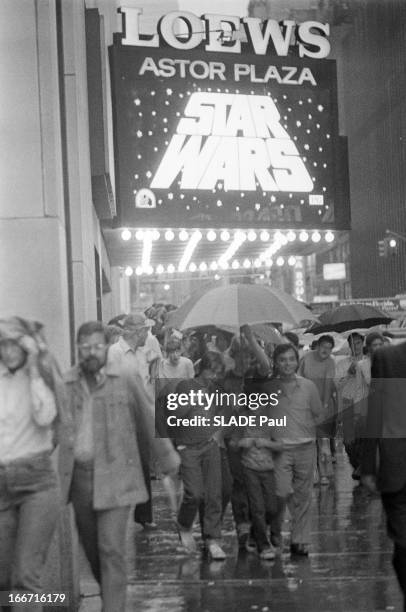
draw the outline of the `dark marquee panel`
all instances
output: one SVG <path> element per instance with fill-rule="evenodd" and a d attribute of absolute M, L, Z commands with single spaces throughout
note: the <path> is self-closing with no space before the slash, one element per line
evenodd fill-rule
<path fill-rule="evenodd" d="M 118 221 L 121 226 L 156 227 L 176 226 L 185 227 L 271 227 L 344 229 L 349 227 L 348 172 L 338 131 L 336 63 L 332 60 L 314 60 L 289 56 L 282 58 L 250 54 L 208 53 L 201 49 L 187 52 L 166 48 L 127 47 L 116 43 L 111 49 L 111 60 L 115 131 L 115 145 Z"/>

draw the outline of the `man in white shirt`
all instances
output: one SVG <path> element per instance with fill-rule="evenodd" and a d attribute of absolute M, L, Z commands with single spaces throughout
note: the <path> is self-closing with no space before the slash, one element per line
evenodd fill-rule
<path fill-rule="evenodd" d="M 145 393 L 150 401 L 152 411 L 154 410 L 155 398 L 154 388 L 151 382 L 150 368 L 156 359 L 162 358 L 162 354 L 158 343 L 149 330 L 156 323 L 151 319 L 147 319 L 143 312 L 127 315 L 122 323 L 123 334 L 116 343 L 109 348 L 108 357 L 108 363 L 116 365 L 130 376 L 142 381 Z M 141 453 L 143 472 L 149 498 L 147 502 L 139 504 L 134 510 L 134 521 L 145 527 L 155 527 L 153 521 L 149 458 L 149 449 L 145 433 L 140 429 L 136 432 Z"/>
<path fill-rule="evenodd" d="M 361 363 L 364 359 L 363 350 L 364 336 L 357 332 L 353 332 L 346 338 L 351 351 L 351 355 L 336 362 L 336 383 L 338 399 L 338 411 L 343 423 L 343 436 L 345 449 L 353 470 L 352 477 L 355 481 L 360 479 L 361 442 L 363 422 L 367 411 L 367 403 L 369 388 Z"/>
<path fill-rule="evenodd" d="M 110 347 L 108 355 L 108 362 L 113 362 L 123 367 L 131 372 L 131 370 L 136 371 L 143 381 L 144 389 L 151 398 L 151 402 L 154 402 L 154 397 L 153 388 L 151 384 L 150 367 L 155 360 L 162 358 L 162 353 L 157 339 L 152 335 L 150 330 L 154 323 L 153 319 L 147 319 L 144 314 L 142 312 L 128 315 L 123 321 L 123 335 Z"/>
<path fill-rule="evenodd" d="M 53 449 L 53 435 L 52 424 L 57 414 L 54 394 L 41 377 L 38 368 L 38 348 L 34 339 L 25 335 L 16 335 L 15 318 L 10 327 L 14 333 L 7 335 L 7 321 L 1 321 L 0 338 L 0 591 L 14 591 L 36 593 L 42 593 L 42 571 L 57 522 L 60 509 L 60 493 L 57 476 L 51 462 L 51 453 Z M 30 607 L 35 611 L 42 611 L 42 605 L 33 603 Z"/>

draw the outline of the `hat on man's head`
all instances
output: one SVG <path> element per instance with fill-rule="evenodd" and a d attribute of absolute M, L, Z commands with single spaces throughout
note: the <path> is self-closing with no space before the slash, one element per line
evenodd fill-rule
<path fill-rule="evenodd" d="M 124 330 L 133 330 L 145 328 L 149 328 L 155 325 L 155 321 L 146 317 L 142 312 L 127 315 L 123 321 L 122 325 Z"/>

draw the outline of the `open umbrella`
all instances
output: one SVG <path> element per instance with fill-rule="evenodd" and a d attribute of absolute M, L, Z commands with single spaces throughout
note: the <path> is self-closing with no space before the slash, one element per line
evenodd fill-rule
<path fill-rule="evenodd" d="M 261 323 L 257 323 L 250 326 L 253 332 L 258 338 L 262 340 L 266 343 L 271 343 L 276 345 L 281 344 L 286 342 L 286 340 L 278 330 L 270 324 Z"/>
<path fill-rule="evenodd" d="M 319 318 L 320 322 L 312 325 L 306 330 L 306 333 L 320 334 L 334 331 L 340 333 L 359 328 L 369 328 L 378 325 L 385 324 L 389 324 L 393 319 L 385 313 L 374 307 L 363 304 L 342 305 L 333 310 L 322 313 Z"/>
<path fill-rule="evenodd" d="M 265 285 L 245 284 L 234 284 L 226 286 L 213 288 L 190 298 L 176 311 L 170 317 L 168 324 L 182 330 L 204 326 L 213 325 L 221 329 L 227 329 L 237 331 L 245 324 L 268 323 L 284 323 L 298 326 L 302 320 L 316 319 L 304 305 L 287 294 Z"/>

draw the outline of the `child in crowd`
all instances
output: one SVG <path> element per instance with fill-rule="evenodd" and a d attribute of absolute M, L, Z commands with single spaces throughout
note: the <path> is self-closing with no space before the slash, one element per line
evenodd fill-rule
<path fill-rule="evenodd" d="M 244 479 L 248 495 L 252 526 L 252 533 L 260 558 L 266 560 L 271 560 L 275 558 L 275 551 L 268 535 L 268 525 L 277 511 L 276 489 L 275 483 L 273 453 L 283 451 L 283 444 L 272 439 L 267 425 L 259 426 L 259 417 L 266 413 L 262 409 L 254 411 L 247 409 L 246 416 L 256 415 L 256 426 L 252 427 L 248 426 L 243 429 L 242 436 L 238 443 L 239 447 L 243 449 L 241 461 L 243 468 Z"/>
<path fill-rule="evenodd" d="M 200 509 L 203 539 L 212 560 L 222 560 L 227 556 L 220 546 L 222 510 L 222 483 L 220 447 L 216 438 L 216 429 L 212 426 L 189 427 L 180 425 L 169 429 L 168 433 L 174 440 L 181 459 L 180 475 L 183 483 L 184 493 L 177 520 L 180 540 L 187 552 L 196 552 L 196 544 L 192 531 L 194 521 Z M 180 382 L 175 389 L 177 394 L 189 394 L 198 392 L 209 393 L 216 389 L 216 381 L 223 375 L 223 362 L 219 353 L 204 353 L 199 364 L 199 373 L 196 378 Z M 176 411 L 176 417 L 189 418 L 196 416 L 211 417 L 203 405 L 190 402 L 186 405 L 179 405 Z"/>

